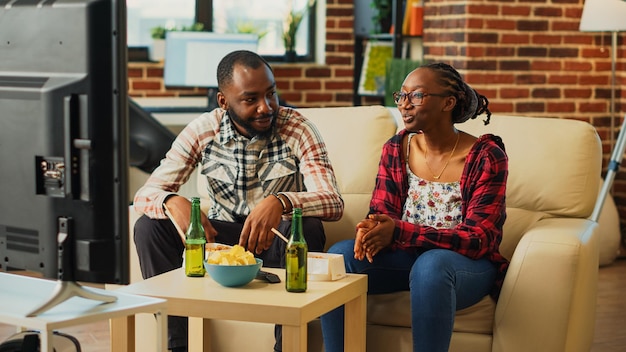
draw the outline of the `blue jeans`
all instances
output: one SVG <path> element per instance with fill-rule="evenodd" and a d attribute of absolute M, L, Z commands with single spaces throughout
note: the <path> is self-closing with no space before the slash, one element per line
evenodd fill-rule
<path fill-rule="evenodd" d="M 354 259 L 354 240 L 346 240 L 337 243 L 329 249 L 330 253 L 343 254 L 347 273 L 368 274 L 368 294 L 381 294 L 409 290 L 411 298 L 411 308 L 412 324 L 413 350 L 433 352 L 448 351 L 456 311 L 470 306 L 478 302 L 489 293 L 494 283 L 497 269 L 488 259 L 473 260 L 451 250 L 435 249 L 413 254 L 398 250 L 383 250 L 375 256 L 373 263 Z M 326 352 L 343 351 L 344 341 L 344 307 L 342 306 L 320 317 Z"/>

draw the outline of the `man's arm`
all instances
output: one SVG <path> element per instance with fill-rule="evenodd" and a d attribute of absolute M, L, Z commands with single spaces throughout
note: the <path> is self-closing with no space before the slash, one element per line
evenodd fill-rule
<path fill-rule="evenodd" d="M 187 198 L 176 195 L 168 196 L 163 206 L 164 212 L 170 219 L 176 228 L 181 239 L 184 243 L 191 216 L 191 203 Z M 211 243 L 215 242 L 215 237 L 217 234 L 216 230 L 213 228 L 206 215 L 203 212 L 201 219 L 207 241 L 207 242 Z"/>
<path fill-rule="evenodd" d="M 204 146 L 214 137 L 219 128 L 219 123 L 215 117 L 216 112 L 211 112 L 203 115 L 190 123 L 177 137 L 159 166 L 155 169 L 146 182 L 137 192 L 134 199 L 134 206 L 135 210 L 144 214 L 151 218 L 165 219 L 167 217 L 164 211 L 163 204 L 167 197 L 176 194 L 182 185 L 187 181 L 201 159 Z"/>
<path fill-rule="evenodd" d="M 315 126 L 308 120 L 296 112 L 289 119 L 289 123 L 293 124 L 286 131 L 285 139 L 292 139 L 287 143 L 294 146 L 294 151 L 299 159 L 299 166 L 303 179 L 306 192 L 277 192 L 289 201 L 289 206 L 303 208 L 303 216 L 312 217 L 319 217 L 323 220 L 332 221 L 340 219 L 343 214 L 344 206 L 343 200 L 338 189 L 336 178 L 327 151 L 326 146 L 321 135 Z"/>

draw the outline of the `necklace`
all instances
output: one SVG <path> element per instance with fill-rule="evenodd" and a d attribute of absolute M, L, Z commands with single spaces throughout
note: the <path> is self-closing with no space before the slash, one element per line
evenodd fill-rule
<path fill-rule="evenodd" d="M 428 148 L 426 144 L 425 146 L 424 153 L 424 157 L 425 163 L 427 167 L 431 173 L 434 179 L 437 180 L 440 178 L 447 167 L 457 147 L 459 140 L 460 134 L 461 133 L 457 132 L 457 136 L 455 144 L 445 164 L 438 175 L 435 175 L 435 174 L 430 167 L 427 161 L 427 154 Z"/>

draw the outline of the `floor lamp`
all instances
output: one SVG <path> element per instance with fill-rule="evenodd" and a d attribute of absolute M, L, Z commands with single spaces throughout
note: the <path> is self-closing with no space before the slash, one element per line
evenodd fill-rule
<path fill-rule="evenodd" d="M 580 31 L 597 32 L 611 32 L 612 36 L 611 55 L 611 90 L 610 113 L 610 145 L 613 150 L 607 173 L 603 187 L 601 191 L 591 218 L 593 221 L 597 221 L 605 199 L 612 185 L 615 175 L 619 168 L 626 146 L 626 115 L 616 143 L 613 142 L 615 125 L 615 100 L 616 78 L 617 38 L 617 33 L 626 30 L 626 0 L 586 0 L 584 6 L 580 24 Z"/>

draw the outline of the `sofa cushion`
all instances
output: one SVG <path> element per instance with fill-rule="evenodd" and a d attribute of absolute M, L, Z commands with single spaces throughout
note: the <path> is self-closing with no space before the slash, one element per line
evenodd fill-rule
<path fill-rule="evenodd" d="M 509 160 L 509 176 L 507 184 L 507 206 L 548 213 L 555 216 L 561 216 L 585 218 L 590 217 L 597 196 L 599 179 L 597 171 L 601 166 L 600 141 L 595 129 L 592 125 L 581 121 L 555 118 L 521 118 L 517 116 L 493 115 L 490 124 L 485 127 L 481 118 L 458 125 L 459 129 L 477 135 L 492 133 L 502 137 Z M 572 143 L 573 138 L 577 143 Z"/>
<path fill-rule="evenodd" d="M 404 327 L 411 328 L 410 296 L 408 291 L 402 291 L 386 294 L 368 295 L 367 310 L 367 315 L 368 323 L 389 326 Z M 487 334 L 492 334 L 495 309 L 496 305 L 492 298 L 485 296 L 481 301 L 474 305 L 464 309 L 457 311 L 454 326 L 454 332 L 465 332 Z"/>

